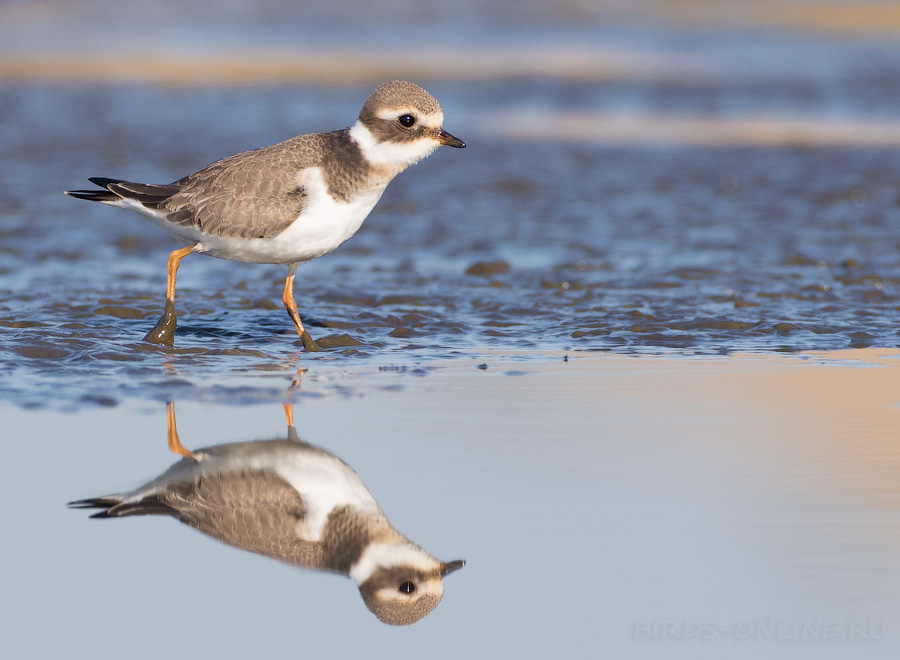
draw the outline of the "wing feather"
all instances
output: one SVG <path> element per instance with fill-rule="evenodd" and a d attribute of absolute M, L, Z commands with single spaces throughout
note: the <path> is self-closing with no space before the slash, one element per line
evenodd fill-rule
<path fill-rule="evenodd" d="M 306 192 L 297 174 L 301 169 L 317 165 L 315 143 L 320 137 L 315 134 L 298 137 L 280 144 L 227 157 L 173 183 L 178 189 L 160 208 L 166 212 L 170 221 L 186 226 L 197 227 L 208 233 L 223 237 L 264 238 L 279 235 L 301 215 L 306 203 Z"/>

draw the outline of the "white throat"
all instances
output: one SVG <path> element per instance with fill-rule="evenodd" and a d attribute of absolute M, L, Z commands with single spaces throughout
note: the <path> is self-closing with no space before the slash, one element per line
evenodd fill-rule
<path fill-rule="evenodd" d="M 440 145 L 439 141 L 433 138 L 423 138 L 410 142 L 398 143 L 389 141 L 383 142 L 377 141 L 367 127 L 358 120 L 350 129 L 350 136 L 359 146 L 363 155 L 371 165 L 396 168 L 398 172 L 403 170 L 429 155 Z"/>

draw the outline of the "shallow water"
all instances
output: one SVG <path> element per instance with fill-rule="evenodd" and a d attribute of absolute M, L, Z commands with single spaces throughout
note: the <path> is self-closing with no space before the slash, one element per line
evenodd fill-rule
<path fill-rule="evenodd" d="M 446 18 L 439 36 L 424 30 L 445 12 L 390 3 L 367 4 L 356 25 L 335 22 L 341 2 L 298 19 L 295 3 L 226 3 L 219 18 L 186 28 L 184 16 L 202 16 L 204 3 L 142 5 L 135 15 L 156 27 L 151 39 L 117 6 L 91 1 L 63 8 L 30 3 L 0 13 L 0 414 L 4 427 L 2 582 L 0 656 L 132 657 L 330 654 L 386 657 L 411 647 L 432 656 L 539 657 L 897 657 L 898 589 L 897 316 L 900 305 L 898 49 L 888 21 L 872 27 L 869 4 L 831 29 L 817 3 L 691 3 L 516 4 L 491 2 Z M 360 232 L 335 252 L 300 268 L 295 286 L 298 307 L 314 338 L 336 337 L 333 349 L 305 355 L 280 301 L 284 269 L 189 256 L 179 271 L 175 349 L 140 342 L 163 309 L 166 255 L 177 246 L 141 217 L 62 196 L 98 175 L 166 183 L 223 156 L 306 132 L 346 126 L 379 79 L 415 77 L 443 103 L 446 129 L 468 142 L 467 150 L 442 149 L 395 180 Z M 175 401 L 182 440 L 188 447 L 283 436 L 282 401 L 294 401 L 298 432 L 353 465 L 398 529 L 442 559 L 466 558 L 469 565 L 447 578 L 445 600 L 423 622 L 391 630 L 368 614 L 349 580 L 294 569 L 217 545 L 171 520 L 90 521 L 64 502 L 134 487 L 174 462 L 165 447 L 165 401 Z"/>
<path fill-rule="evenodd" d="M 446 125 L 471 143 L 465 151 L 443 150 L 397 179 L 357 236 L 337 251 L 300 269 L 294 293 L 314 337 L 348 334 L 359 343 L 308 360 L 407 354 L 426 359 L 481 346 L 534 350 L 686 351 L 699 354 L 741 351 L 781 351 L 897 345 L 896 313 L 900 302 L 900 232 L 893 186 L 900 176 L 894 149 L 600 145 L 521 140 L 503 142 L 480 133 L 465 112 L 454 122 L 454 109 L 464 107 L 449 85 L 435 89 L 448 108 Z M 72 377 L 117 374 L 106 393 L 113 398 L 136 377 L 157 375 L 162 362 L 211 367 L 226 373 L 238 369 L 277 369 L 299 346 L 279 299 L 284 273 L 280 267 L 237 264 L 191 255 L 180 270 L 177 300 L 180 323 L 174 352 L 139 342 L 162 310 L 166 254 L 176 245 L 140 217 L 62 197 L 61 189 L 84 186 L 86 175 L 109 175 L 166 182 L 223 154 L 288 137 L 296 125 L 317 126 L 309 108 L 285 109 L 285 102 L 314 95 L 349 119 L 363 88 L 339 91 L 281 88 L 178 90 L 122 86 L 77 89 L 18 84 L 4 102 L 5 151 L 15 158 L 4 161 L 3 271 L 0 275 L 0 369 L 15 376 L 4 381 L 23 396 L 36 394 L 26 379 L 36 371 L 59 387 L 82 387 Z M 494 91 L 485 87 L 481 104 L 467 95 L 473 105 L 489 105 Z M 203 124 L 212 115 L 219 117 L 214 129 Z"/>
<path fill-rule="evenodd" d="M 461 654 L 593 657 L 599 649 L 621 657 L 808 657 L 894 657 L 897 651 L 895 594 L 900 583 L 895 395 L 896 355 L 853 354 L 841 356 L 676 359 L 598 355 L 510 364 L 502 356 L 444 361 L 426 377 L 398 370 L 364 374 L 365 396 L 301 398 L 294 410 L 300 436 L 338 455 L 356 470 L 397 528 L 442 559 L 466 558 L 467 566 L 446 579 L 444 600 L 432 614 L 410 628 L 390 629 L 368 614 L 349 579 L 307 572 L 219 545 L 171 520 L 143 518 L 97 521 L 63 507 L 65 501 L 133 488 L 175 461 L 165 446 L 165 406 L 132 399 L 115 408 L 36 413 L 4 406 L 6 423 L 30 431 L 29 441 L 7 443 L 3 490 L 9 503 L 2 519 L 7 538 L 2 573 L 10 595 L 3 618 L 15 633 L 2 642 L 27 656 L 156 657 L 165 653 L 197 651 L 224 658 L 309 652 L 370 653 L 385 658 L 400 645 L 429 648 L 429 656 L 450 658 Z M 175 404 L 180 438 L 186 447 L 284 436 L 284 420 L 279 403 L 240 406 L 180 401 Z M 35 447 L 52 448 L 40 470 L 15 468 L 35 465 Z M 49 620 L 58 634 L 39 635 Z M 360 379 L 340 378 L 362 390 Z"/>

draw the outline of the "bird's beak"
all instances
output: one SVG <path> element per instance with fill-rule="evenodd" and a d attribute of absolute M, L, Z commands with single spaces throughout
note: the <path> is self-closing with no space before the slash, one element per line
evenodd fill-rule
<path fill-rule="evenodd" d="M 459 148 L 465 148 L 466 144 L 461 140 L 455 137 L 442 129 L 438 132 L 438 140 L 443 145 Z"/>
<path fill-rule="evenodd" d="M 465 560 L 457 560 L 445 563 L 441 563 L 440 572 L 442 578 L 455 571 L 465 566 Z"/>

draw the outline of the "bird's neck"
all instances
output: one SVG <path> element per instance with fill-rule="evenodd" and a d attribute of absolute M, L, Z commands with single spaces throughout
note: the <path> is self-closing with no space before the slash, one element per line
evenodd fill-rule
<path fill-rule="evenodd" d="M 347 506 L 342 506 L 329 513 L 320 541 L 324 569 L 341 573 L 347 575 L 363 554 L 367 547 L 374 543 L 410 543 L 389 522 L 383 514 L 364 513 Z"/>

